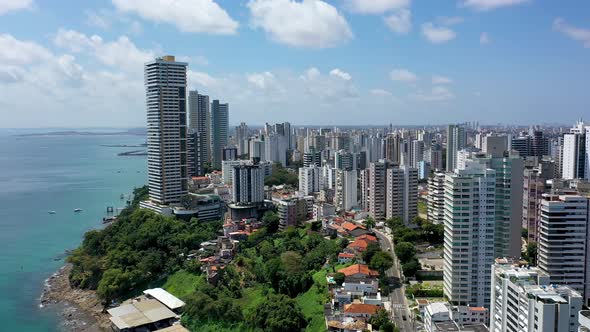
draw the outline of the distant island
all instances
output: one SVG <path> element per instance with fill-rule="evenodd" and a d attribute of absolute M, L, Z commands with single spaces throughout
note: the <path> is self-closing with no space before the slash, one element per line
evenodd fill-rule
<path fill-rule="evenodd" d="M 123 135 L 146 136 L 146 128 L 134 128 L 123 131 L 112 132 L 86 131 L 78 131 L 74 130 L 62 131 L 58 131 L 38 133 L 18 134 L 14 136 L 25 137 L 32 137 L 55 136 L 112 136 Z"/>
<path fill-rule="evenodd" d="M 117 154 L 117 156 L 147 156 L 147 151 L 145 150 L 134 150 L 132 151 L 122 152 Z"/>

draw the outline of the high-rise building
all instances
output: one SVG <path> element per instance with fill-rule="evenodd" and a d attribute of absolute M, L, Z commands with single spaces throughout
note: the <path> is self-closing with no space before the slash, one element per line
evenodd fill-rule
<path fill-rule="evenodd" d="M 528 134 L 524 134 L 517 137 L 513 137 L 511 140 L 511 149 L 519 152 L 519 155 L 524 158 L 525 157 L 538 157 L 539 159 L 544 156 L 549 155 L 549 142 L 547 138 L 542 131 L 536 131 L 532 127 Z"/>
<path fill-rule="evenodd" d="M 317 192 L 321 190 L 320 186 L 320 182 L 321 168 L 314 166 L 310 167 L 303 167 L 299 168 L 299 192 L 304 195 L 308 195 Z"/>
<path fill-rule="evenodd" d="M 402 139 L 400 135 L 396 134 L 389 134 L 385 140 L 385 159 L 390 162 L 399 165 L 401 162 L 402 146 Z"/>
<path fill-rule="evenodd" d="M 386 220 L 386 180 L 387 162 L 383 160 L 377 162 L 371 163 L 368 169 L 368 193 L 367 202 L 369 215 L 376 220 Z"/>
<path fill-rule="evenodd" d="M 334 161 L 335 163 L 334 168 L 338 169 L 347 170 L 357 170 L 357 154 L 349 152 L 345 150 L 339 150 L 335 152 Z"/>
<path fill-rule="evenodd" d="M 288 146 L 287 137 L 276 133 L 272 133 L 265 136 L 265 160 L 273 162 L 277 162 L 284 166 L 287 166 L 287 154 Z"/>
<path fill-rule="evenodd" d="M 431 167 L 431 169 L 436 170 L 443 170 L 443 163 L 442 161 L 443 157 L 442 148 L 440 144 L 436 143 L 434 143 L 425 151 L 424 160 L 429 163 L 430 163 Z"/>
<path fill-rule="evenodd" d="M 358 194 L 357 171 L 355 170 L 350 171 L 346 170 L 336 170 L 335 192 L 335 196 L 334 201 L 337 211 L 346 211 L 350 210 L 358 205 Z"/>
<path fill-rule="evenodd" d="M 259 138 L 254 138 L 249 140 L 249 152 L 250 160 L 258 159 L 259 160 L 266 160 L 265 151 L 265 142 Z"/>
<path fill-rule="evenodd" d="M 523 179 L 523 205 L 522 214 L 523 220 L 522 227 L 527 229 L 528 233 L 527 242 L 538 242 L 538 234 L 537 225 L 540 218 L 540 204 L 542 200 L 542 195 L 548 192 L 550 188 L 548 184 L 548 180 L 552 179 L 554 174 L 554 163 L 549 160 L 543 160 L 538 166 L 531 169 L 525 169 Z"/>
<path fill-rule="evenodd" d="M 145 76 L 147 119 L 147 135 L 149 200 L 157 204 L 164 205 L 180 202 L 181 197 L 186 196 L 188 192 L 187 125 L 186 99 L 187 73 L 187 63 L 175 61 L 174 56 L 163 56 L 145 64 Z"/>
<path fill-rule="evenodd" d="M 189 176 L 204 176 L 204 165 L 206 161 L 206 156 L 207 145 L 202 143 L 207 140 L 206 139 L 205 135 L 198 131 L 192 131 L 188 133 L 187 146 L 188 172 Z"/>
<path fill-rule="evenodd" d="M 582 196 L 570 195 L 544 194 L 540 207 L 540 218 L 538 227 L 538 267 L 550 276 L 550 284 L 567 285 L 583 294 L 585 301 L 590 297 L 589 269 L 590 247 L 588 242 L 590 229 L 589 224 L 589 198 Z"/>
<path fill-rule="evenodd" d="M 419 162 L 420 162 L 424 160 L 425 144 L 423 141 L 416 140 L 412 140 L 411 143 L 411 158 L 410 162 L 409 167 L 416 168 L 418 168 Z"/>
<path fill-rule="evenodd" d="M 237 204 L 252 204 L 264 202 L 264 176 L 265 178 L 264 170 L 261 166 L 256 164 L 250 165 L 243 165 L 234 166 L 232 177 L 232 201 Z"/>
<path fill-rule="evenodd" d="M 210 127 L 211 123 L 210 114 L 210 107 L 209 96 L 205 95 L 199 94 L 197 90 L 189 91 L 189 102 L 190 126 L 191 132 L 197 132 L 198 140 L 196 141 L 195 148 L 201 152 L 201 156 L 195 161 L 200 163 L 198 168 L 202 168 L 203 163 L 209 162 L 210 158 L 210 138 L 211 134 Z"/>
<path fill-rule="evenodd" d="M 563 138 L 563 145 L 561 157 L 562 166 L 561 170 L 563 179 L 590 179 L 590 126 L 586 126 L 583 122 L 579 121 L 574 127 L 570 129 L 570 133 L 565 134 Z"/>
<path fill-rule="evenodd" d="M 464 168 L 458 168 L 453 172 L 447 173 L 445 177 L 444 212 L 444 254 L 443 289 L 445 294 L 453 305 L 490 307 L 490 296 L 491 266 L 494 260 L 494 238 L 496 218 L 496 171 L 490 168 L 484 163 L 474 160 L 467 160 Z"/>
<path fill-rule="evenodd" d="M 386 169 L 386 219 L 397 218 L 401 218 L 406 224 L 414 220 L 417 215 L 418 183 L 418 169 L 406 166 L 396 166 Z"/>
<path fill-rule="evenodd" d="M 238 153 L 240 156 L 245 155 L 249 153 L 249 146 L 248 142 L 249 134 L 249 129 L 245 122 L 241 122 L 240 125 L 235 127 L 235 138 L 238 150 Z"/>
<path fill-rule="evenodd" d="M 303 166 L 306 167 L 310 167 L 315 165 L 316 167 L 320 167 L 322 166 L 321 157 L 321 152 L 315 148 L 316 147 L 311 146 L 308 151 L 306 151 L 303 155 Z"/>
<path fill-rule="evenodd" d="M 466 147 L 467 142 L 467 138 L 465 128 L 459 125 L 449 125 L 447 128 L 447 140 L 446 163 L 446 170 L 452 172 L 457 166 L 457 153 L 461 150 Z"/>
<path fill-rule="evenodd" d="M 493 267 L 491 289 L 492 294 L 490 331 L 494 332 L 549 331 L 578 332 L 578 313 L 581 309 L 583 304 L 582 296 L 576 291 L 567 286 L 551 284 L 549 276 L 537 268 L 512 266 L 508 264 L 495 264 Z"/>
<path fill-rule="evenodd" d="M 211 163 L 214 168 L 220 168 L 222 159 L 222 149 L 228 145 L 229 112 L 229 104 L 225 103 L 225 104 L 220 103 L 219 100 L 214 100 L 211 107 Z"/>
<path fill-rule="evenodd" d="M 444 224 L 444 197 L 445 173 L 441 172 L 436 172 L 428 180 L 427 212 L 427 220 L 435 224 Z"/>

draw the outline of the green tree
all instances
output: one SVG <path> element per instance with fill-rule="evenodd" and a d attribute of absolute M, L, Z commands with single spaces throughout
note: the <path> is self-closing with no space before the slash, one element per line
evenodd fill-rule
<path fill-rule="evenodd" d="M 521 237 L 525 239 L 528 239 L 528 229 L 526 228 L 521 228 Z"/>
<path fill-rule="evenodd" d="M 104 300 L 107 305 L 111 303 L 111 301 L 117 298 L 127 291 L 130 287 L 132 283 L 132 278 L 129 273 L 117 268 L 113 268 L 105 271 L 98 285 L 97 291 L 97 295 Z"/>
<path fill-rule="evenodd" d="M 268 232 L 273 233 L 277 231 L 279 227 L 279 223 L 280 219 L 277 213 L 273 211 L 266 211 L 264 215 L 263 214 L 262 222 L 263 226 L 267 228 Z"/>
<path fill-rule="evenodd" d="M 254 307 L 255 308 L 246 314 L 246 321 L 251 327 L 260 329 L 271 332 L 288 331 L 299 331 L 306 326 L 306 322 L 303 313 L 295 300 L 283 295 L 270 294 L 262 301 Z"/>
<path fill-rule="evenodd" d="M 401 262 L 403 263 L 407 262 L 411 259 L 413 258 L 416 253 L 416 249 L 415 247 L 412 243 L 406 242 L 401 242 L 396 245 L 395 246 L 395 251 L 396 255 Z"/>
<path fill-rule="evenodd" d="M 345 274 L 340 272 L 338 272 L 333 275 L 333 277 L 335 282 L 340 286 L 344 283 L 345 279 Z"/>
<path fill-rule="evenodd" d="M 537 243 L 533 242 L 529 242 L 526 247 L 526 250 L 523 255 L 523 258 L 527 260 L 530 265 L 536 266 L 537 260 Z"/>
<path fill-rule="evenodd" d="M 407 262 L 402 264 L 403 273 L 406 277 L 410 277 L 415 276 L 416 272 L 421 269 L 421 266 L 417 259 L 413 258 Z"/>
<path fill-rule="evenodd" d="M 381 275 L 384 275 L 387 270 L 393 266 L 393 259 L 389 253 L 381 251 L 378 252 L 374 254 L 372 258 L 369 265 L 371 269 L 373 269 L 379 271 Z"/>
<path fill-rule="evenodd" d="M 372 316 L 371 317 L 369 321 L 373 327 L 373 328 L 377 329 L 381 332 L 394 332 L 395 330 L 395 326 L 391 320 L 390 319 L 389 314 L 386 310 L 382 309 L 380 309 L 377 313 Z"/>
<path fill-rule="evenodd" d="M 369 216 L 364 221 L 364 226 L 369 229 L 370 229 L 376 226 L 376 222 L 375 219 Z"/>
<path fill-rule="evenodd" d="M 370 242 L 367 247 L 365 251 L 362 254 L 362 255 L 364 262 L 368 263 L 370 262 L 372 258 L 376 253 L 381 251 L 381 249 L 378 243 L 374 242 Z"/>

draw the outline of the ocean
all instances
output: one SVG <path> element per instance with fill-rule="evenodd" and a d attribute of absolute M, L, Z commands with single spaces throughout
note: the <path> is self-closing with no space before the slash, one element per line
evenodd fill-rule
<path fill-rule="evenodd" d="M 0 129 L 0 322 L 2 331 L 59 331 L 60 320 L 58 315 L 50 310 L 39 307 L 39 299 L 45 280 L 65 263 L 63 259 L 66 250 L 78 247 L 85 231 L 103 227 L 102 222 L 107 206 L 124 207 L 125 201 L 120 199 L 121 194 L 130 194 L 134 188 L 146 184 L 146 156 L 116 156 L 120 152 L 143 149 L 128 147 L 108 147 L 104 145 L 138 145 L 145 142 L 145 137 L 128 135 L 98 136 L 16 136 L 20 134 L 35 132 L 31 130 L 12 130 Z M 36 130 L 36 132 L 48 132 L 54 130 Z M 73 212 L 75 208 L 83 209 L 78 213 Z M 56 211 L 55 215 L 47 212 Z"/>

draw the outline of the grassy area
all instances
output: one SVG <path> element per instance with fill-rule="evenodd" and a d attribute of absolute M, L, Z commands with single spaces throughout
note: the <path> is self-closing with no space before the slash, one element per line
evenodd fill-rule
<path fill-rule="evenodd" d="M 247 288 L 243 289 L 242 293 L 242 297 L 236 300 L 240 305 L 243 309 L 244 316 L 249 310 L 256 307 L 259 303 L 263 302 L 265 297 L 264 292 L 263 286 L 256 286 L 258 287 Z"/>
<path fill-rule="evenodd" d="M 163 288 L 172 294 L 182 299 L 186 298 L 190 294 L 196 290 L 199 286 L 205 283 L 204 277 L 194 274 L 188 272 L 183 270 L 180 270 L 173 274 L 168 277 L 162 287 Z"/>
<path fill-rule="evenodd" d="M 326 281 L 327 270 L 324 269 L 313 274 L 314 285 L 306 292 L 298 296 L 296 299 L 304 315 L 309 321 L 306 331 L 321 331 L 325 330 L 325 323 L 323 311 L 323 306 L 328 300 L 328 293 Z"/>
<path fill-rule="evenodd" d="M 419 214 L 427 214 L 427 203 L 425 201 L 419 200 L 418 201 L 417 206 Z"/>

